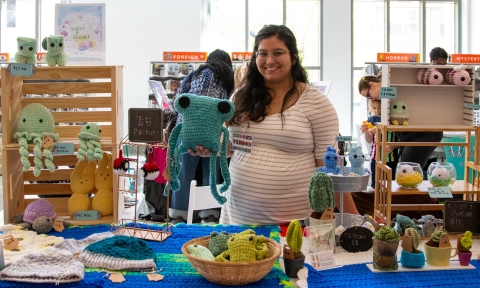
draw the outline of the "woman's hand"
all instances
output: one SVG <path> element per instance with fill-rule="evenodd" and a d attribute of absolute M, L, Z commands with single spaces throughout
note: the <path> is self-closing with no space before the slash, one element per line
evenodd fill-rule
<path fill-rule="evenodd" d="M 205 147 L 200 145 L 196 145 L 196 151 L 194 151 L 190 148 L 188 149 L 188 153 L 193 156 L 207 157 L 211 157 L 212 153 L 212 152 L 210 149 L 206 148 Z"/>

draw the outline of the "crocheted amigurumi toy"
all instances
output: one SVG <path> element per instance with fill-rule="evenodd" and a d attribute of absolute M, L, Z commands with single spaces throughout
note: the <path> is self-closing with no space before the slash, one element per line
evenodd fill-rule
<path fill-rule="evenodd" d="M 130 166 L 130 163 L 128 159 L 123 157 L 123 151 L 121 150 L 119 150 L 119 156 L 113 161 L 113 165 L 114 173 L 118 175 L 124 175 L 128 170 Z"/>
<path fill-rule="evenodd" d="M 87 195 L 95 188 L 95 177 L 96 161 L 89 162 L 86 158 L 82 161 L 79 160 L 75 166 L 74 170 L 70 176 L 70 183 L 71 189 L 73 193 L 68 201 L 68 212 L 71 217 L 76 211 L 90 210 L 91 206 L 91 201 Z"/>
<path fill-rule="evenodd" d="M 101 160 L 103 152 L 101 148 L 100 140 L 100 136 L 101 130 L 100 126 L 95 123 L 88 123 L 83 125 L 78 136 L 79 141 L 80 139 L 80 146 L 78 150 L 77 157 L 79 160 L 83 160 L 86 155 L 88 161 Z"/>
<path fill-rule="evenodd" d="M 37 177 L 41 174 L 41 170 L 44 166 L 42 162 L 42 156 L 45 156 L 45 165 L 52 174 L 55 170 L 55 166 L 53 163 L 53 155 L 51 151 L 53 147 L 53 143 L 58 140 L 59 136 L 58 133 L 54 133 L 55 127 L 55 122 L 52 114 L 49 109 L 42 105 L 37 103 L 33 103 L 24 107 L 19 113 L 16 132 L 13 136 L 18 142 L 20 147 L 19 152 L 21 155 L 21 162 L 23 165 L 23 171 L 28 171 L 31 166 L 28 156 L 29 157 L 28 144 L 32 142 L 35 146 L 33 150 L 34 156 L 34 162 L 35 166 L 33 172 L 34 176 Z"/>
<path fill-rule="evenodd" d="M 421 233 L 421 227 L 420 227 L 411 219 L 407 216 L 402 215 L 397 213 L 396 217 L 391 220 L 390 226 L 394 229 L 396 225 L 396 230 L 400 235 L 404 234 L 407 228 L 413 228 L 419 233 Z"/>
<path fill-rule="evenodd" d="M 34 38 L 22 37 L 18 37 L 17 40 L 17 51 L 15 55 L 15 62 L 20 63 L 36 65 L 37 57 L 36 58 L 37 46 L 37 40 Z"/>
<path fill-rule="evenodd" d="M 390 106 L 390 122 L 394 125 L 408 125 L 409 113 L 407 105 L 404 102 L 400 101 L 391 101 Z"/>
<path fill-rule="evenodd" d="M 51 35 L 44 38 L 42 42 L 42 49 L 47 50 L 46 57 L 46 61 L 49 66 L 65 66 L 67 62 L 67 54 L 64 50 L 64 36 L 60 35 Z"/>
<path fill-rule="evenodd" d="M 350 173 L 354 173 L 359 175 L 362 176 L 369 172 L 369 170 L 363 166 L 365 162 L 365 157 L 363 153 L 362 148 L 361 146 L 356 146 L 351 149 L 351 150 L 348 156 L 351 166 Z"/>
<path fill-rule="evenodd" d="M 27 222 L 31 224 L 38 218 L 42 216 L 44 216 L 50 219 L 55 219 L 56 215 L 53 205 L 48 201 L 43 199 L 37 199 L 26 206 L 23 216 L 23 221 Z"/>
<path fill-rule="evenodd" d="M 417 79 L 421 84 L 434 85 L 438 85 L 442 83 L 443 81 L 443 75 L 437 69 L 433 68 L 421 68 L 417 73 Z"/>
<path fill-rule="evenodd" d="M 39 234 L 45 234 L 49 232 L 50 232 L 53 227 L 53 220 L 45 216 L 41 216 L 33 221 L 32 225 L 32 229 L 36 231 Z"/>
<path fill-rule="evenodd" d="M 451 175 L 450 171 L 444 167 L 437 167 L 432 170 L 432 173 L 427 175 L 428 177 L 429 182 L 431 183 L 433 187 L 437 187 L 448 186 L 454 182 L 456 180 Z"/>
<path fill-rule="evenodd" d="M 208 247 L 211 252 L 215 257 L 222 253 L 228 249 L 227 243 L 228 239 L 230 236 L 227 232 L 223 231 L 219 233 L 220 232 L 213 231 L 215 232 L 211 232 L 210 236 L 209 247 Z"/>
<path fill-rule="evenodd" d="M 447 81 L 451 84 L 453 84 L 459 86 L 465 86 L 469 84 L 471 80 L 471 78 L 469 72 L 465 69 L 465 65 L 458 65 L 460 66 L 456 66 L 452 69 L 447 70 L 446 77 Z"/>
<path fill-rule="evenodd" d="M 243 234 L 242 233 L 233 235 L 229 238 L 227 243 L 228 249 L 216 257 L 215 256 L 215 261 L 220 262 L 249 262 L 258 260 L 262 260 L 266 258 L 268 254 L 268 247 L 266 243 L 266 238 L 261 235 L 257 236 L 253 234 Z"/>
<path fill-rule="evenodd" d="M 153 152 L 148 152 L 148 162 L 144 164 L 142 168 L 141 169 L 144 173 L 143 177 L 144 176 L 147 180 L 154 180 L 158 177 L 160 173 L 158 163 L 157 164 L 154 160 L 153 162 Z"/>
<path fill-rule="evenodd" d="M 171 186 L 172 191 L 178 191 L 180 187 L 180 182 L 178 177 L 181 167 L 179 160 L 179 155 L 188 152 L 188 149 L 196 150 L 196 145 L 200 145 L 212 151 L 210 159 L 210 189 L 213 196 L 220 204 L 225 203 L 227 199 L 219 194 L 216 187 L 216 164 L 217 154 L 220 150 L 220 167 L 224 182 L 219 190 L 222 193 L 226 191 L 230 185 L 231 181 L 227 163 L 226 151 L 229 138 L 229 131 L 222 124 L 233 117 L 235 108 L 233 103 L 228 100 L 222 100 L 205 96 L 199 96 L 192 94 L 181 94 L 174 100 L 174 107 L 183 118 L 183 122 L 180 123 L 173 129 L 169 138 L 170 155 L 169 156 L 172 160 L 170 164 L 170 185 L 165 186 L 164 195 L 168 195 L 168 187 Z M 181 145 L 176 147 L 179 136 L 181 139 Z M 222 135 L 223 133 L 223 139 L 220 145 Z"/>
<path fill-rule="evenodd" d="M 327 146 L 327 150 L 323 158 L 324 163 L 324 167 L 319 167 L 318 170 L 320 172 L 327 173 L 331 173 L 336 175 L 340 173 L 340 167 L 337 166 L 338 162 L 338 156 L 336 151 L 335 148 L 331 147 L 332 146 Z"/>
<path fill-rule="evenodd" d="M 198 244 L 192 244 L 187 246 L 187 252 L 192 255 L 196 257 L 204 259 L 213 261 L 215 258 L 211 251 L 206 247 Z"/>
<path fill-rule="evenodd" d="M 114 214 L 113 213 L 113 177 L 112 158 L 111 154 L 104 153 L 103 158 L 98 163 L 98 167 L 95 173 L 95 186 L 97 190 L 92 200 L 92 209 L 97 210 L 101 213 L 102 217 Z"/>

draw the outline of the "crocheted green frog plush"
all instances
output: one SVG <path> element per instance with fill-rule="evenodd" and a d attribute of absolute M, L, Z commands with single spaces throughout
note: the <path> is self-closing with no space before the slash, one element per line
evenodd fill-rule
<path fill-rule="evenodd" d="M 228 249 L 216 257 L 215 256 L 215 261 L 220 262 L 250 262 L 267 258 L 268 252 L 268 247 L 266 243 L 266 238 L 261 235 L 257 236 L 253 234 L 247 233 L 240 233 L 238 234 L 234 234 L 229 238 L 227 243 Z"/>
<path fill-rule="evenodd" d="M 60 35 L 51 35 L 44 38 L 42 42 L 42 48 L 47 50 L 46 59 L 48 66 L 65 66 L 67 62 L 67 54 L 64 50 L 65 45 L 64 44 L 64 36 Z"/>
<path fill-rule="evenodd" d="M 36 65 L 37 40 L 34 38 L 22 37 L 18 37 L 17 40 L 17 51 L 15 55 L 15 61 L 18 63 L 22 63 Z"/>
<path fill-rule="evenodd" d="M 170 184 L 165 187 L 164 196 L 168 195 L 168 186 L 174 191 L 180 190 L 180 182 L 178 177 L 181 167 L 179 160 L 179 155 L 188 152 L 188 149 L 196 150 L 196 145 L 200 145 L 212 151 L 210 159 L 210 189 L 214 198 L 221 204 L 226 203 L 226 198 L 218 194 L 216 186 L 216 164 L 217 154 L 220 150 L 220 167 L 224 182 L 219 190 L 222 193 L 226 191 L 230 185 L 231 181 L 227 163 L 226 150 L 229 137 L 228 129 L 223 126 L 224 122 L 232 118 L 235 110 L 234 104 L 228 100 L 223 100 L 206 96 L 199 96 L 192 94 L 180 94 L 174 102 L 174 106 L 178 113 L 182 115 L 183 121 L 177 125 L 172 131 L 168 142 L 170 149 L 169 157 L 173 160 L 170 163 Z M 181 145 L 176 147 L 179 136 L 181 139 Z"/>
<path fill-rule="evenodd" d="M 212 252 L 213 256 L 217 256 L 222 253 L 228 249 L 227 243 L 229 236 L 227 232 L 223 231 L 219 233 L 220 232 L 213 231 L 215 232 L 211 232 L 210 237 L 209 246 L 209 250 Z"/>
<path fill-rule="evenodd" d="M 187 246 L 187 252 L 192 255 L 196 257 L 204 259 L 213 261 L 214 259 L 214 257 L 212 253 L 207 247 L 197 244 L 192 244 Z"/>

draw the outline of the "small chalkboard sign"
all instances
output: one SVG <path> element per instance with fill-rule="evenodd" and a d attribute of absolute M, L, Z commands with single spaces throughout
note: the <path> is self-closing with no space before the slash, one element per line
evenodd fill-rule
<path fill-rule="evenodd" d="M 163 139 L 163 110 L 156 108 L 129 108 L 129 122 L 128 126 L 129 136 L 129 140 L 133 142 L 161 142 Z"/>
<path fill-rule="evenodd" d="M 477 220 L 480 219 L 480 202 L 475 201 L 471 201 L 455 200 L 447 199 L 444 203 L 444 229 L 451 233 L 463 233 L 468 230 L 475 234 L 480 234 L 480 221 Z"/>
<path fill-rule="evenodd" d="M 364 227 L 356 226 L 347 229 L 341 234 L 340 239 L 340 244 L 346 251 L 351 252 L 359 252 L 368 251 L 373 245 L 373 237 L 374 235 L 372 231 Z"/>

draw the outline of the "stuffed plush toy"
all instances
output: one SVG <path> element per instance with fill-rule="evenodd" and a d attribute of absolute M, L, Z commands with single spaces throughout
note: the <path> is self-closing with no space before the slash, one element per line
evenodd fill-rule
<path fill-rule="evenodd" d="M 222 253 L 228 249 L 227 242 L 229 236 L 227 232 L 223 231 L 219 233 L 220 232 L 213 231 L 215 232 L 211 232 L 210 237 L 209 245 L 209 249 L 215 257 Z"/>
<path fill-rule="evenodd" d="M 87 196 L 95 187 L 95 183 L 96 161 L 92 161 L 90 162 L 86 159 L 80 160 L 76 163 L 74 170 L 70 176 L 70 183 L 71 189 L 73 193 L 68 201 L 68 212 L 71 217 L 76 211 L 87 210 L 91 210 L 91 199 Z"/>
<path fill-rule="evenodd" d="M 222 175 L 225 181 L 220 188 L 221 193 L 225 192 L 228 188 L 231 180 L 227 164 L 226 150 L 229 137 L 228 129 L 221 125 L 226 121 L 230 120 L 233 116 L 235 108 L 233 103 L 228 100 L 222 100 L 205 96 L 199 96 L 191 94 L 180 94 L 174 102 L 175 109 L 182 115 L 183 121 L 176 126 L 172 131 L 169 140 L 170 153 L 169 156 L 172 160 L 170 163 L 170 185 L 167 185 L 164 191 L 164 195 L 168 195 L 168 187 L 170 186 L 173 192 L 180 190 L 180 182 L 178 177 L 181 167 L 179 160 L 179 155 L 188 152 L 188 149 L 196 150 L 196 145 L 200 145 L 212 151 L 210 159 L 210 189 L 213 196 L 220 204 L 225 203 L 227 199 L 219 194 L 216 187 L 216 164 L 217 154 L 220 150 L 220 166 Z M 179 136 L 181 139 L 181 145 L 176 147 Z M 223 142 L 220 141 L 223 133 Z"/>
<path fill-rule="evenodd" d="M 451 84 L 453 84 L 459 86 L 465 86 L 469 84 L 471 80 L 471 78 L 469 72 L 465 69 L 465 65 L 458 65 L 460 66 L 456 66 L 452 69 L 447 70 L 446 77 L 447 81 Z"/>
<path fill-rule="evenodd" d="M 90 122 L 82 126 L 79 135 L 78 133 L 78 138 L 80 142 L 77 157 L 78 160 L 82 160 L 87 156 L 88 161 L 92 161 L 96 160 L 100 161 L 102 158 L 103 152 L 101 148 L 100 139 L 101 130 L 100 126 L 95 123 Z"/>
<path fill-rule="evenodd" d="M 213 255 L 210 250 L 206 247 L 198 244 L 192 244 L 187 246 L 187 252 L 192 255 L 199 258 L 213 261 L 215 257 Z"/>
<path fill-rule="evenodd" d="M 409 115 L 408 107 L 407 106 L 404 102 L 400 101 L 391 101 L 390 106 L 390 120 L 391 124 L 396 125 L 408 125 Z"/>
<path fill-rule="evenodd" d="M 220 262 L 249 262 L 253 261 L 262 260 L 266 258 L 268 253 L 268 247 L 266 243 L 266 239 L 263 235 L 257 236 L 254 234 L 244 234 L 241 233 L 232 235 L 229 239 L 227 243 L 228 249 L 216 257 L 215 256 L 215 261 Z"/>
<path fill-rule="evenodd" d="M 320 167 L 319 166 L 318 171 L 325 173 L 332 173 L 336 175 L 340 173 L 340 167 L 337 166 L 338 162 L 338 156 L 336 151 L 335 148 L 331 147 L 332 146 L 327 146 L 327 150 L 323 158 L 324 163 L 325 167 Z"/>
<path fill-rule="evenodd" d="M 350 172 L 362 176 L 369 172 L 369 170 L 368 169 L 363 167 L 363 166 L 365 162 L 365 157 L 363 153 L 362 148 L 361 146 L 356 146 L 354 147 L 353 147 L 348 156 L 351 165 L 351 169 Z"/>
<path fill-rule="evenodd" d="M 64 36 L 60 35 L 51 36 L 45 37 L 42 42 L 42 48 L 47 51 L 46 55 L 46 59 L 48 66 L 65 66 L 67 62 L 67 55 L 64 49 Z"/>
<path fill-rule="evenodd" d="M 33 38 L 23 37 L 18 37 L 17 40 L 17 50 L 18 50 L 15 55 L 15 62 L 20 63 L 36 65 L 37 57 L 36 59 L 37 45 L 37 40 Z"/>
<path fill-rule="evenodd" d="M 438 85 L 442 83 L 443 81 L 443 76 L 437 69 L 433 68 L 421 68 L 417 73 L 417 79 L 421 84 L 434 85 Z"/>

